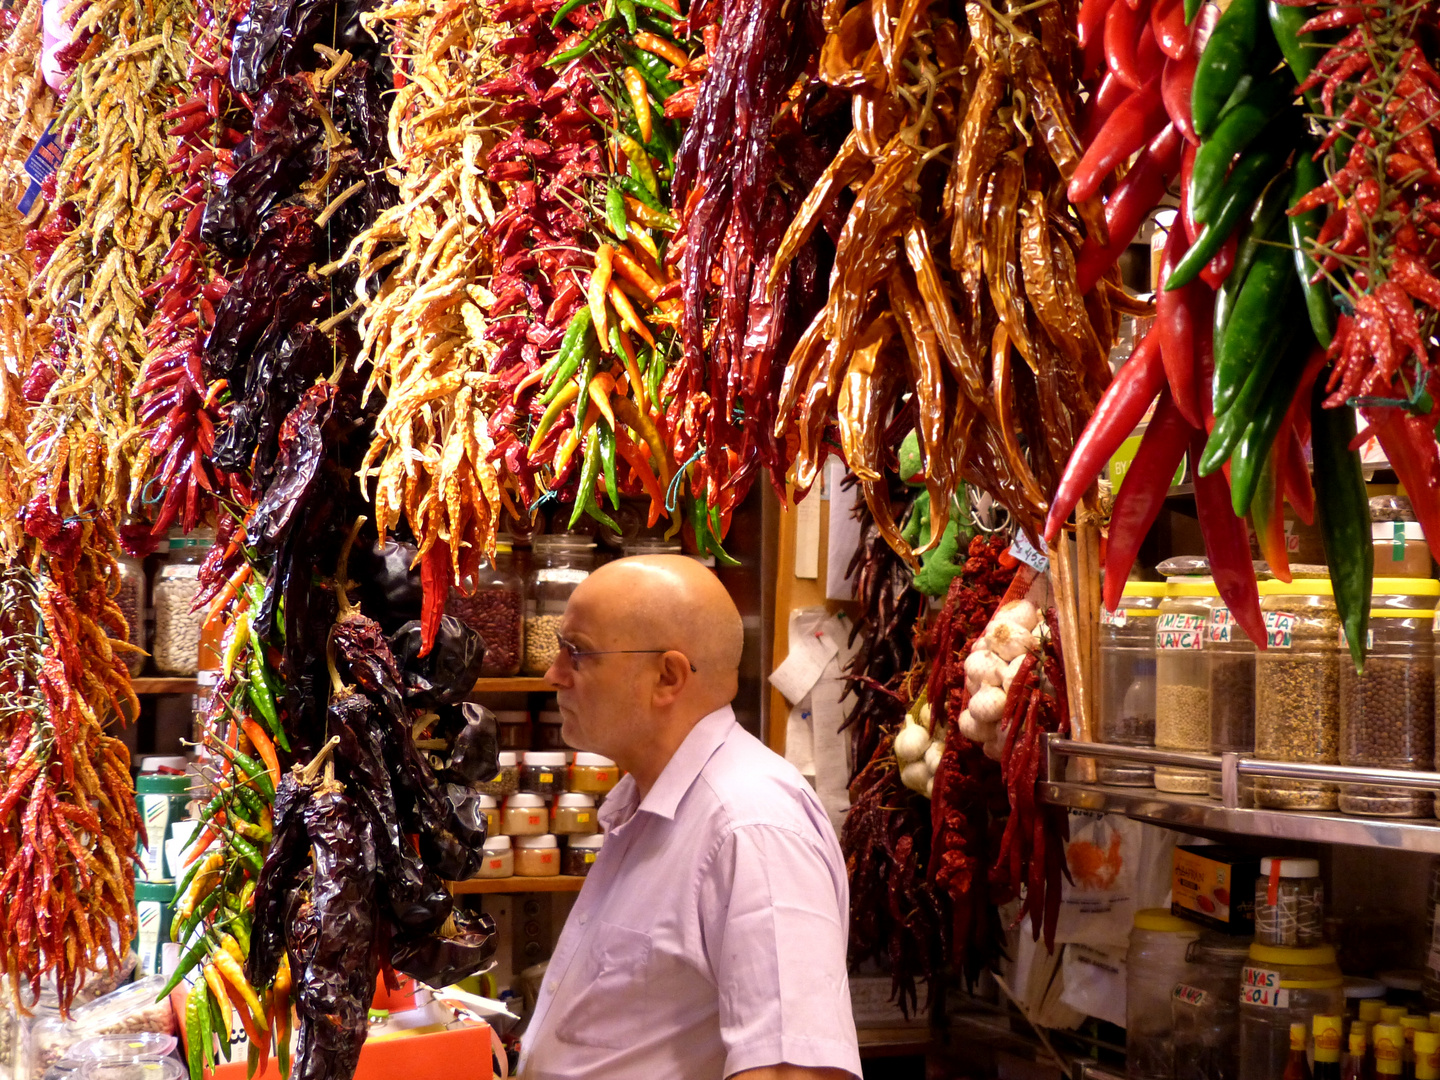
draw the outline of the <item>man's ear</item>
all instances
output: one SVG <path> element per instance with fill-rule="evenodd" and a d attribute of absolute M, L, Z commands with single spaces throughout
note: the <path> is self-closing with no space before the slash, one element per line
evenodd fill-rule
<path fill-rule="evenodd" d="M 693 675 L 688 659 L 680 652 L 672 650 L 661 655 L 659 663 L 660 669 L 653 693 L 654 703 L 658 706 L 667 706 L 673 704 L 681 696 Z"/>

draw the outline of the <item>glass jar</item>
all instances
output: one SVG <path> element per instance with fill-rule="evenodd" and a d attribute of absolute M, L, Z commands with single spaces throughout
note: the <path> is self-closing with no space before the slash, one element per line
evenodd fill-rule
<path fill-rule="evenodd" d="M 636 536 L 627 540 L 621 545 L 622 557 L 630 557 L 648 555 L 662 555 L 666 554 L 681 555 L 685 552 L 679 540 L 667 540 L 662 536 Z"/>
<path fill-rule="evenodd" d="M 1248 955 L 1248 942 L 1216 932 L 1206 932 L 1189 946 L 1181 982 L 1173 989 L 1172 1014 L 1174 1028 L 1175 1080 L 1235 1080 L 1238 1076 L 1238 1000 L 1236 988 Z"/>
<path fill-rule="evenodd" d="M 1101 609 L 1099 655 L 1100 741 L 1111 745 L 1154 747 L 1156 691 L 1155 623 L 1165 591 L 1164 582 L 1126 582 L 1117 610 Z M 1099 782 L 1123 786 L 1148 787 L 1153 784 L 1153 769 L 1149 766 L 1099 759 L 1097 765 Z"/>
<path fill-rule="evenodd" d="M 1344 1008 L 1343 981 L 1333 947 L 1326 945 L 1305 949 L 1282 948 L 1255 943 L 1250 946 L 1249 958 L 1240 978 L 1240 1080 L 1272 1080 L 1283 1073 L 1288 1054 L 1290 1024 L 1309 1024 L 1314 1014 L 1339 1015 Z"/>
<path fill-rule="evenodd" d="M 512 838 L 508 835 L 493 835 L 487 838 L 483 846 L 482 863 L 474 877 L 484 879 L 514 877 L 514 857 L 512 847 Z"/>
<path fill-rule="evenodd" d="M 604 841 L 604 835 L 599 833 L 591 835 L 572 836 L 567 841 L 562 864 L 562 873 L 572 876 L 586 876 L 594 862 Z"/>
<path fill-rule="evenodd" d="M 522 757 L 520 791 L 545 797 L 550 797 L 564 790 L 567 761 L 563 752 L 547 751 L 528 751 Z"/>
<path fill-rule="evenodd" d="M 561 618 L 571 593 L 590 573 L 593 563 L 595 545 L 592 538 L 579 534 L 536 535 L 533 542 L 534 567 L 531 573 L 525 607 L 525 642 L 523 669 L 527 675 L 540 676 L 546 672 L 558 654 L 557 636 Z"/>
<path fill-rule="evenodd" d="M 531 748 L 533 730 L 529 713 L 522 710 L 504 710 L 495 712 L 497 746 L 503 750 L 518 751 L 523 752 Z"/>
<path fill-rule="evenodd" d="M 1434 644 L 1436 599 L 1440 596 L 1440 581 L 1426 578 L 1376 578 L 1374 582 L 1367 658 L 1363 673 L 1357 673 L 1346 655 L 1341 657 L 1339 675 L 1340 764 L 1430 772 L 1435 763 Z M 1417 790 L 1366 785 L 1343 785 L 1338 799 L 1344 813 L 1391 817 L 1430 817 L 1434 809 L 1433 794 Z"/>
<path fill-rule="evenodd" d="M 1155 745 L 1157 749 L 1204 753 L 1210 751 L 1210 655 L 1205 649 L 1212 609 L 1219 601 L 1212 578 L 1192 575 L 1172 577 L 1166 582 L 1166 594 L 1160 605 L 1155 632 L 1156 664 L 1156 706 Z M 1154 784 L 1158 790 L 1175 793 L 1208 794 L 1210 786 L 1208 774 L 1202 771 L 1155 767 Z M 1161 572 L 1170 573 L 1169 564 L 1161 564 Z"/>
<path fill-rule="evenodd" d="M 533 877 L 558 876 L 560 872 L 560 856 L 558 842 L 555 836 L 547 834 L 534 836 L 523 836 L 516 839 L 514 845 L 514 868 L 516 876 Z"/>
<path fill-rule="evenodd" d="M 191 612 L 191 605 L 199 590 L 198 572 L 213 543 L 213 534 L 197 532 L 187 537 L 173 530 L 170 535 L 168 558 L 157 572 L 152 593 L 155 612 L 155 627 L 151 650 L 157 672 L 167 676 L 194 676 L 199 669 L 199 654 L 205 610 Z"/>
<path fill-rule="evenodd" d="M 497 774 L 493 779 L 473 785 L 474 789 L 482 793 L 498 798 L 502 798 L 515 794 L 519 789 L 520 770 L 518 752 L 502 750 L 497 755 Z"/>
<path fill-rule="evenodd" d="M 1417 578 L 1425 579 L 1431 577 L 1432 561 L 1429 549 L 1409 498 L 1402 495 L 1380 495 L 1369 500 L 1374 556 L 1374 577 Z"/>
<path fill-rule="evenodd" d="M 603 796 L 609 793 L 619 781 L 619 771 L 615 762 L 601 755 L 584 752 L 576 752 L 570 771 L 569 789 L 574 792 Z"/>
<path fill-rule="evenodd" d="M 485 650 L 480 675 L 487 678 L 513 676 L 519 673 L 522 659 L 525 594 L 524 580 L 513 569 L 511 544 L 497 542 L 494 562 L 483 562 L 471 581 L 469 592 L 452 586 L 445 610 L 482 635 Z"/>
<path fill-rule="evenodd" d="M 127 641 L 141 651 L 126 653 L 125 660 L 128 671 L 132 677 L 139 676 L 143 670 L 147 658 L 143 651 L 145 644 L 145 620 L 146 578 L 142 561 L 129 556 L 121 556 L 117 559 L 118 573 L 118 589 L 115 600 L 127 623 Z"/>
<path fill-rule="evenodd" d="M 1256 757 L 1265 760 L 1333 765 L 1339 762 L 1339 675 L 1341 660 L 1340 625 L 1329 577 L 1302 577 L 1292 566 L 1293 582 L 1260 582 L 1261 606 L 1267 632 L 1268 648 L 1256 654 Z M 1338 807 L 1338 785 L 1324 782 L 1255 777 L 1255 804 L 1264 809 L 1332 810 Z"/>
<path fill-rule="evenodd" d="M 552 813 L 551 832 L 560 835 L 592 834 L 598 831 L 594 799 L 587 794 L 569 793 L 558 796 L 555 801 Z"/>
<path fill-rule="evenodd" d="M 542 750 L 563 752 L 567 747 L 562 734 L 563 716 L 559 711 L 542 711 L 537 717 L 535 745 Z"/>
<path fill-rule="evenodd" d="M 1210 753 L 1216 755 L 1232 752 L 1248 756 L 1255 752 L 1255 645 L 1234 619 L 1228 607 L 1217 597 L 1210 609 L 1206 649 L 1210 652 L 1209 685 Z M 1209 796 L 1219 799 L 1222 794 L 1222 779 L 1219 771 L 1208 775 Z M 1248 777 L 1242 777 L 1242 786 L 1248 791 L 1252 785 Z"/>
<path fill-rule="evenodd" d="M 548 812 L 543 798 L 533 794 L 522 793 L 513 795 L 506 799 L 500 818 L 500 830 L 503 834 L 514 837 L 540 835 L 546 833 L 548 826 Z"/>
<path fill-rule="evenodd" d="M 1260 860 L 1260 872 L 1256 879 L 1255 912 L 1255 940 L 1262 945 L 1295 948 L 1311 948 L 1324 942 L 1324 890 L 1318 860 L 1310 858 L 1281 858 L 1265 857 Z"/>
<path fill-rule="evenodd" d="M 1173 1080 L 1175 1069 L 1172 1004 L 1175 987 L 1183 981 L 1187 965 L 1187 950 L 1199 935 L 1200 928 L 1161 909 L 1143 909 L 1135 914 L 1126 957 L 1126 1038 L 1127 1054 L 1126 1075 L 1133 1080 Z"/>

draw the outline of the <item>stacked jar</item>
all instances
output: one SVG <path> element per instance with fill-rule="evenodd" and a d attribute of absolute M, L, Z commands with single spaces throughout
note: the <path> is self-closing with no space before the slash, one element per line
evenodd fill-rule
<path fill-rule="evenodd" d="M 1246 755 L 1253 754 L 1255 746 L 1255 657 L 1258 650 L 1223 601 L 1217 597 L 1210 608 L 1206 647 L 1210 655 L 1209 688 L 1210 752 L 1216 756 L 1230 752 Z M 1219 799 L 1222 794 L 1222 776 L 1218 771 L 1208 775 L 1209 796 Z M 1251 785 L 1248 778 L 1241 778 L 1247 792 Z"/>
<path fill-rule="evenodd" d="M 1248 943 L 1238 938 L 1208 930 L 1188 947 L 1182 979 L 1173 991 L 1172 1014 L 1174 1029 L 1175 1080 L 1237 1080 L 1239 1066 L 1238 1043 L 1239 1016 L 1236 989 L 1248 956 Z"/>
<path fill-rule="evenodd" d="M 559 649 L 557 637 L 561 620 L 570 595 L 592 570 L 595 545 L 592 538 L 579 534 L 536 535 L 533 542 L 535 565 L 532 571 L 525 606 L 525 643 L 523 669 L 527 675 L 542 676 L 557 657 Z"/>
<path fill-rule="evenodd" d="M 1310 948 L 1284 948 L 1257 943 L 1250 945 L 1247 964 L 1242 970 L 1240 985 L 1240 1080 L 1271 1080 L 1283 1074 L 1289 1052 L 1291 1024 L 1308 1024 L 1314 1015 L 1339 1016 L 1344 1010 L 1343 980 L 1332 945 L 1321 945 Z"/>
<path fill-rule="evenodd" d="M 1119 607 L 1114 612 L 1101 608 L 1099 665 L 1100 741 L 1108 744 L 1149 748 L 1155 745 L 1156 675 L 1156 622 L 1165 592 L 1164 582 L 1126 582 Z M 1149 787 L 1153 782 L 1153 769 L 1149 766 L 1101 759 L 1097 762 L 1099 782 L 1124 786 Z"/>
<path fill-rule="evenodd" d="M 599 755 L 584 753 L 572 755 L 558 751 L 527 751 L 520 759 L 515 791 L 506 798 L 499 813 L 499 832 L 509 839 L 510 863 L 497 851 L 493 857 L 487 852 L 487 868 L 493 861 L 496 867 L 484 876 L 498 876 L 499 867 L 508 865 L 515 876 L 546 876 L 562 873 L 586 874 L 600 848 L 598 806 L 620 778 L 616 763 Z"/>
<path fill-rule="evenodd" d="M 1168 577 L 1165 598 L 1161 601 L 1155 630 L 1156 674 L 1155 748 L 1207 754 L 1210 749 L 1210 657 L 1205 648 L 1210 625 L 1211 610 L 1219 600 L 1213 580 L 1203 574 L 1208 567 L 1203 559 L 1171 559 L 1157 568 Z M 1153 783 L 1158 790 L 1175 793 L 1207 794 L 1210 786 L 1206 772 L 1156 766 Z"/>
<path fill-rule="evenodd" d="M 1173 1080 L 1175 1073 L 1174 1023 L 1172 1004 L 1175 988 L 1185 979 L 1188 948 L 1199 936 L 1200 928 L 1162 909 L 1144 909 L 1135 914 L 1126 957 L 1126 1075 L 1132 1080 Z"/>
<path fill-rule="evenodd" d="M 480 675 L 485 678 L 514 676 L 519 673 L 522 661 L 525 596 L 525 583 L 512 567 L 512 546 L 507 542 L 496 543 L 495 561 L 483 563 L 472 579 L 450 590 L 446 611 L 478 632 L 484 640 L 484 653 Z"/>
<path fill-rule="evenodd" d="M 193 676 L 198 672 L 204 611 L 191 611 L 192 603 L 199 590 L 198 572 L 213 543 L 213 533 L 199 532 L 187 537 L 177 530 L 170 534 L 167 560 L 157 572 L 152 593 L 155 616 L 154 636 L 151 647 L 156 669 L 163 676 Z"/>
<path fill-rule="evenodd" d="M 1427 578 L 1376 578 L 1374 582 L 1367 658 L 1363 673 L 1357 673 L 1346 654 L 1339 661 L 1340 764 L 1428 772 L 1435 764 L 1435 686 L 1434 663 L 1435 605 L 1440 593 L 1440 581 Z M 1390 817 L 1430 817 L 1434 809 L 1434 796 L 1421 790 L 1365 785 L 1344 785 L 1339 796 L 1339 806 L 1344 813 Z"/>
<path fill-rule="evenodd" d="M 1267 633 L 1267 649 L 1256 653 L 1255 757 L 1272 761 L 1334 765 L 1339 763 L 1340 626 L 1331 583 L 1324 568 L 1292 567 L 1292 582 L 1260 582 L 1261 606 Z M 1338 808 L 1338 786 L 1327 782 L 1256 777 L 1254 789 L 1257 807 L 1274 809 L 1331 810 Z"/>

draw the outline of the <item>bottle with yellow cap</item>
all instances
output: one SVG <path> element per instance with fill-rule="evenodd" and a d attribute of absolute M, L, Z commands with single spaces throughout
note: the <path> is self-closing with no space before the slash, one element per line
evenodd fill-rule
<path fill-rule="evenodd" d="M 1414 1044 L 1415 1035 L 1419 1031 L 1428 1030 L 1428 1017 L 1407 1014 L 1401 1017 L 1400 1022 L 1405 1041 L 1404 1054 L 1404 1074 L 1413 1078 L 1415 1057 Z"/>
<path fill-rule="evenodd" d="M 1289 1028 L 1289 1050 L 1284 1070 L 1282 1074 L 1282 1080 L 1312 1080 L 1312 1075 L 1307 1058 L 1306 1049 L 1306 1025 L 1302 1023 L 1292 1023 Z"/>
<path fill-rule="evenodd" d="M 1368 1054 L 1370 1024 L 1358 1019 L 1351 1026 L 1348 1043 L 1348 1051 L 1344 1059 L 1342 1069 L 1342 1080 L 1373 1080 L 1373 1065 Z"/>
<path fill-rule="evenodd" d="M 1384 1005 L 1383 1000 L 1377 998 L 1361 999 L 1358 1006 L 1358 1019 L 1371 1025 L 1381 1022 Z"/>
<path fill-rule="evenodd" d="M 1417 1030 L 1414 1036 L 1414 1044 L 1415 1064 L 1414 1069 L 1416 1080 L 1440 1080 L 1440 1032 L 1421 1030 Z"/>
<path fill-rule="evenodd" d="M 1383 1006 L 1381 1010 L 1381 1023 L 1389 1025 L 1400 1026 L 1401 1019 L 1407 1014 L 1407 1010 L 1401 1006 Z"/>
<path fill-rule="evenodd" d="M 1395 1024 L 1382 1023 L 1374 1028 L 1373 1035 L 1375 1070 L 1377 1077 L 1402 1076 L 1404 1064 L 1404 1033 L 1402 1028 Z"/>
<path fill-rule="evenodd" d="M 1313 1072 L 1314 1080 L 1340 1080 L 1340 1063 L 1342 1044 L 1342 1018 L 1338 1015 L 1329 1015 L 1317 1014 L 1312 1021 L 1314 1056 L 1314 1065 Z"/>

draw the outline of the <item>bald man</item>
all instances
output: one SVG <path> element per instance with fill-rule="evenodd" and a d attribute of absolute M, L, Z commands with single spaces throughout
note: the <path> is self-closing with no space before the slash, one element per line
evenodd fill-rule
<path fill-rule="evenodd" d="M 825 812 L 800 773 L 739 726 L 730 707 L 737 689 L 744 630 L 736 606 L 716 577 L 695 561 L 677 555 L 621 559 L 601 567 L 574 591 L 560 625 L 560 654 L 545 677 L 556 687 L 566 743 L 613 759 L 627 773 L 599 811 L 606 838 L 556 946 L 522 1048 L 520 1076 L 527 1080 L 838 1080 L 861 1075 L 846 972 L 848 893 L 843 858 Z"/>

